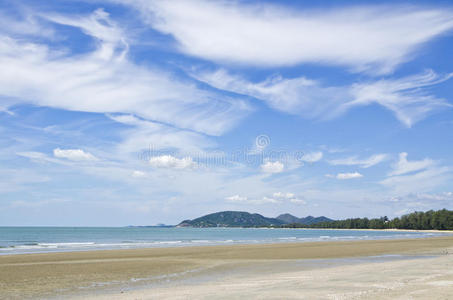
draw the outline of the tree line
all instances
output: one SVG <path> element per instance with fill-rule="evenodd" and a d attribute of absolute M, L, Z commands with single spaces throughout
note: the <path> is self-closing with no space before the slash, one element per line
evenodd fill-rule
<path fill-rule="evenodd" d="M 391 220 L 385 217 L 371 219 L 365 218 L 351 218 L 343 220 L 339 220 L 315 223 L 315 224 L 308 225 L 297 223 L 282 225 L 285 228 L 324 228 L 347 229 L 402 229 L 425 230 L 453 230 L 453 211 L 443 209 L 438 211 L 416 212 L 412 213 L 395 218 Z"/>

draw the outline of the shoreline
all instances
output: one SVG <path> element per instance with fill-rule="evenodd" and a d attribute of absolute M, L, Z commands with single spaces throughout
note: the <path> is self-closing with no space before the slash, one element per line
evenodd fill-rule
<path fill-rule="evenodd" d="M 430 233 L 453 233 L 453 230 L 427 230 L 407 229 L 358 229 L 338 228 L 281 228 L 284 229 L 298 229 L 319 230 L 330 230 L 351 231 L 373 231 L 394 232 L 418 232 L 425 233 L 423 232 Z"/>
<path fill-rule="evenodd" d="M 247 265 L 254 271 L 269 263 L 297 262 L 302 260 L 365 257 L 392 254 L 417 255 L 442 255 L 453 252 L 453 236 L 444 236 L 426 238 L 383 240 L 340 241 L 239 245 L 203 246 L 115 250 L 105 250 L 78 252 L 67 252 L 7 255 L 0 256 L 0 288 L 6 298 L 26 298 L 76 295 L 82 291 L 89 294 L 99 289 L 107 293 L 125 286 L 157 284 L 163 278 L 176 278 L 183 277 L 196 278 L 205 274 L 209 279 L 227 270 L 234 272 Z M 252 272 L 253 276 L 258 275 Z"/>
<path fill-rule="evenodd" d="M 195 247 L 214 246 L 256 245 L 277 244 L 305 243 L 322 242 L 322 243 L 346 241 L 369 241 L 411 239 L 421 239 L 433 237 L 453 236 L 453 231 L 427 230 L 376 229 L 346 229 L 338 228 L 334 229 L 324 228 L 271 228 L 261 227 L 259 228 L 245 228 L 258 230 L 279 229 L 302 231 L 340 231 L 347 232 L 351 231 L 362 232 L 378 232 L 395 233 L 395 235 L 376 235 L 378 236 L 368 235 L 358 236 L 354 239 L 349 236 L 335 236 L 303 237 L 298 238 L 296 234 L 296 236 L 257 240 L 204 240 L 197 243 L 197 240 L 191 241 L 171 241 L 142 243 L 125 243 L 121 245 L 117 243 L 113 243 L 112 245 L 101 243 L 99 245 L 91 240 L 86 242 L 83 241 L 55 243 L 41 243 L 11 246 L 0 249 L 0 257 L 5 256 L 31 254 L 60 253 L 103 251 L 126 250 L 157 249 Z M 212 227 L 213 230 L 233 229 L 229 227 Z M 405 234 L 398 234 L 407 232 L 413 235 Z M 45 248 L 49 245 L 54 245 L 53 247 Z M 237 227 L 236 229 L 240 230 L 244 228 Z M 90 244 L 88 246 L 82 244 Z M 83 245 L 79 247 L 76 245 Z"/>

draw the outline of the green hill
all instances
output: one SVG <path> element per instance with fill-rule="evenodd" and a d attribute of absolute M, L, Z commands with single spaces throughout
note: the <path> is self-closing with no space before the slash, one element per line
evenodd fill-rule
<path fill-rule="evenodd" d="M 177 226 L 182 227 L 258 227 L 275 226 L 279 226 L 285 224 L 285 222 L 274 218 L 268 218 L 263 216 L 259 214 L 251 214 L 247 212 L 233 211 L 224 211 L 206 215 L 192 220 L 186 220 L 182 222 Z"/>
<path fill-rule="evenodd" d="M 275 218 L 268 218 L 256 213 L 252 214 L 247 212 L 235 211 L 224 211 L 206 215 L 192 220 L 183 220 L 177 227 L 260 227 L 279 226 L 297 223 L 297 224 L 310 225 L 322 222 L 328 222 L 332 220 L 323 216 L 321 217 L 316 217 L 310 216 L 303 218 L 298 218 L 289 214 L 283 214 Z"/>
<path fill-rule="evenodd" d="M 323 216 L 319 217 L 308 216 L 303 218 L 299 218 L 294 216 L 290 214 L 281 214 L 283 215 L 279 215 L 276 219 L 283 221 L 286 224 L 291 224 L 296 223 L 306 225 L 310 225 L 323 222 L 328 222 L 333 221 L 333 220 Z"/>

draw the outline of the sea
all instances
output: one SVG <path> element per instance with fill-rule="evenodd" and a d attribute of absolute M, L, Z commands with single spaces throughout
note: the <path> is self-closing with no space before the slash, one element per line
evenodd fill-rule
<path fill-rule="evenodd" d="M 99 250 L 114 249 L 124 249 L 213 245 L 252 244 L 269 243 L 328 241 L 368 240 L 391 239 L 422 238 L 446 235 L 446 233 L 431 232 L 391 231 L 345 230 L 313 229 L 282 229 L 260 228 L 208 228 L 164 227 L 0 227 L 0 255 L 32 253 Z"/>

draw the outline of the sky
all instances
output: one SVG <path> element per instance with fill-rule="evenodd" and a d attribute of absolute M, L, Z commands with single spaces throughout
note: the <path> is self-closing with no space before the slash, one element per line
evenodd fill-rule
<path fill-rule="evenodd" d="M 334 218 L 396 216 L 412 212 L 453 207 L 453 4 L 448 1 L 185 1 L 133 0 L 53 1 L 1 0 L 0 5 L 0 226 L 109 226 L 171 224 L 221 210 L 247 211 L 274 217 L 282 213 L 290 213 L 300 217 L 310 215 Z"/>

